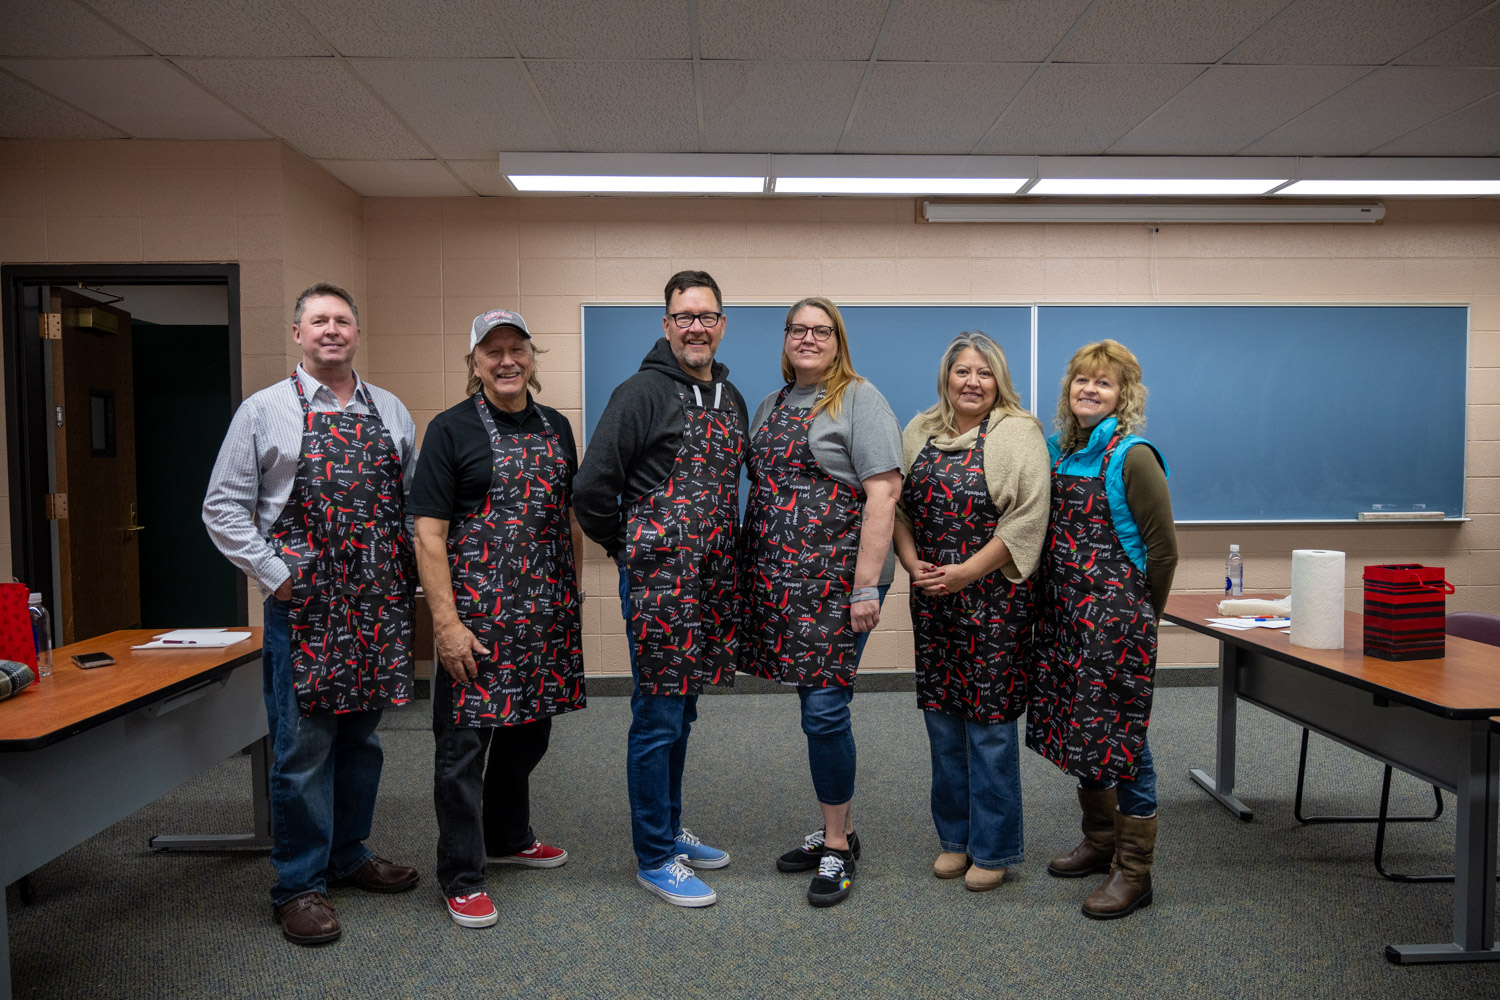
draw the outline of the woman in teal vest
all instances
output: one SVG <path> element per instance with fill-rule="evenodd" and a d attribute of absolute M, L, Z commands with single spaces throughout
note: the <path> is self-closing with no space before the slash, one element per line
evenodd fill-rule
<path fill-rule="evenodd" d="M 1108 872 L 1108 877 L 1083 902 L 1084 915 L 1099 919 L 1121 918 L 1152 902 L 1150 875 L 1157 829 L 1155 772 L 1147 739 L 1156 655 L 1157 620 L 1170 589 L 1178 556 L 1164 459 L 1137 431 L 1143 429 L 1146 394 L 1138 361 L 1126 347 L 1110 339 L 1081 347 L 1070 360 L 1062 385 L 1055 433 L 1048 442 L 1053 472 L 1048 534 L 1042 565 L 1042 609 L 1030 695 L 1026 744 L 1078 779 L 1084 839 L 1076 848 L 1051 860 L 1049 874 L 1069 878 Z"/>

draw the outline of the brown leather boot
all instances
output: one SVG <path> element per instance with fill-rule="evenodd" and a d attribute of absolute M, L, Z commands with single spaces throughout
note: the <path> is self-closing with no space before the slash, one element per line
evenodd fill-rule
<path fill-rule="evenodd" d="M 1113 919 L 1127 916 L 1152 902 L 1151 870 L 1159 819 L 1156 815 L 1146 818 L 1132 817 L 1117 812 L 1115 820 L 1116 851 L 1110 873 L 1102 884 L 1089 895 L 1082 905 L 1083 915 L 1096 919 Z"/>
<path fill-rule="evenodd" d="M 1053 858 L 1047 868 L 1048 874 L 1063 878 L 1073 878 L 1108 872 L 1115 852 L 1115 820 L 1117 801 L 1116 787 L 1112 786 L 1106 789 L 1096 790 L 1077 788 L 1077 794 L 1082 810 L 1082 831 L 1085 838 L 1071 851 Z"/>

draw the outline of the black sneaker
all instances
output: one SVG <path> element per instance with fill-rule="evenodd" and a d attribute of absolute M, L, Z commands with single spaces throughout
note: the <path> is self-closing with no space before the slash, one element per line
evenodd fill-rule
<path fill-rule="evenodd" d="M 824 840 L 825 831 L 821 829 L 806 836 L 801 846 L 785 853 L 778 858 L 776 864 L 778 870 L 785 873 L 795 873 L 811 871 L 817 868 L 826 851 Z M 859 859 L 861 847 L 857 832 L 849 834 L 848 842 L 854 859 Z"/>
<path fill-rule="evenodd" d="M 818 907 L 829 907 L 843 901 L 850 893 L 855 872 L 855 862 L 851 852 L 828 849 L 819 862 L 818 871 L 811 883 L 807 896 L 809 903 Z"/>

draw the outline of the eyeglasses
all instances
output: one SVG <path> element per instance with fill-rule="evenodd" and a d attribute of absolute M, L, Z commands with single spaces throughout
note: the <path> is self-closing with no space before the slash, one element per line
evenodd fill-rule
<path fill-rule="evenodd" d="M 834 332 L 831 326 L 824 325 L 816 326 L 790 325 L 785 328 L 785 333 L 790 340 L 802 340 L 810 334 L 817 343 L 827 342 Z"/>
<path fill-rule="evenodd" d="M 674 314 L 668 314 L 678 329 L 689 329 L 696 320 L 706 329 L 711 329 L 717 326 L 723 318 L 723 314 L 719 312 L 712 312 L 698 313 L 683 312 Z"/>

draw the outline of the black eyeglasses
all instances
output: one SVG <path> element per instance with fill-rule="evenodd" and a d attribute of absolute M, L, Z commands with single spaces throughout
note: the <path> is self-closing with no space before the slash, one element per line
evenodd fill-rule
<path fill-rule="evenodd" d="M 698 313 L 683 312 L 668 315 L 679 329 L 689 329 L 695 321 L 700 323 L 705 329 L 711 329 L 717 326 L 723 318 L 723 314 L 719 312 L 712 312 Z"/>
<path fill-rule="evenodd" d="M 827 342 L 834 332 L 832 326 L 822 325 L 816 326 L 790 325 L 785 328 L 785 332 L 788 338 L 794 340 L 801 340 L 810 334 L 817 343 Z"/>

